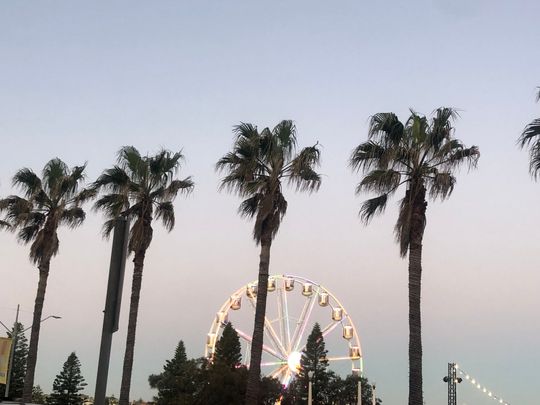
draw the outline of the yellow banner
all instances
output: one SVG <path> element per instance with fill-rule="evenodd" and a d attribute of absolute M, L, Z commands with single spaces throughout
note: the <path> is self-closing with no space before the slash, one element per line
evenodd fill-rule
<path fill-rule="evenodd" d="M 12 340 L 9 338 L 0 337 L 0 384 L 6 384 L 7 381 L 8 369 Z"/>

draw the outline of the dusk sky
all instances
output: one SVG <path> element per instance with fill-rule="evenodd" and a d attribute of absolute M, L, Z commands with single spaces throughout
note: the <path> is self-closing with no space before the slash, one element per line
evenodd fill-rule
<path fill-rule="evenodd" d="M 454 193 L 447 202 L 429 202 L 424 243 L 423 302 L 424 386 L 426 405 L 446 404 L 447 387 L 442 380 L 452 360 L 512 405 L 538 404 L 540 277 L 539 225 L 540 185 L 528 175 L 528 155 L 515 144 L 525 125 L 540 114 L 540 104 L 535 103 L 536 86 L 540 86 L 540 1 L 526 1 L 271 1 L 27 1 L 3 0 L 0 11 L 0 198 L 15 192 L 10 181 L 17 169 L 28 166 L 39 173 L 46 161 L 57 156 L 71 166 L 88 162 L 88 182 L 114 163 L 119 147 L 132 144 L 145 154 L 164 148 L 183 151 L 186 157 L 179 176 L 192 176 L 196 184 L 193 194 L 175 201 L 177 225 L 170 234 L 157 224 L 144 269 L 131 397 L 152 399 L 147 376 L 159 372 L 182 338 L 191 357 L 203 356 L 205 337 L 216 311 L 230 293 L 257 277 L 258 251 L 251 237 L 252 223 L 237 216 L 238 197 L 218 191 L 220 175 L 214 171 L 215 162 L 232 147 L 232 127 L 242 121 L 266 127 L 290 118 L 297 123 L 299 146 L 321 144 L 323 182 L 318 193 L 306 196 L 287 188 L 288 212 L 272 248 L 271 274 L 296 274 L 318 281 L 337 295 L 349 312 L 361 335 L 365 375 L 377 384 L 377 393 L 387 405 L 406 403 L 408 378 L 407 350 L 408 338 L 407 259 L 401 259 L 393 234 L 399 192 L 386 211 L 366 228 L 357 215 L 365 195 L 353 194 L 360 176 L 351 172 L 346 163 L 353 148 L 367 138 L 368 120 L 373 113 L 392 111 L 405 120 L 410 108 L 427 115 L 441 105 L 460 109 L 455 135 L 467 145 L 478 145 L 482 154 L 476 171 L 460 170 Z M 60 253 L 52 262 L 43 314 L 63 316 L 42 325 L 35 381 L 47 392 L 70 352 L 77 351 L 88 385 L 86 392 L 93 396 L 111 243 L 100 238 L 103 218 L 87 205 L 87 220 L 79 230 L 60 230 Z M 19 245 L 12 234 L 1 232 L 0 237 L 0 321 L 12 324 L 17 304 L 21 305 L 21 321 L 29 328 L 39 273 L 28 259 L 28 247 Z M 114 336 L 108 392 L 118 397 L 125 340 L 132 266 L 128 261 L 120 329 Z M 482 405 L 495 402 L 465 383 L 459 385 L 459 404 Z"/>

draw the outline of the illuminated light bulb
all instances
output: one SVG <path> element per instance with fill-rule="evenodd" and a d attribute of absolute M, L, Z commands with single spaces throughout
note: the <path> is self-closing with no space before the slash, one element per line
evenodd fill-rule
<path fill-rule="evenodd" d="M 468 380 L 470 379 L 470 376 L 468 374 L 464 377 Z"/>
<path fill-rule="evenodd" d="M 459 367 L 458 364 L 455 364 L 454 367 L 456 369 L 460 368 Z"/>
<path fill-rule="evenodd" d="M 477 384 L 477 388 L 480 389 L 481 387 L 481 385 L 479 384 Z"/>
<path fill-rule="evenodd" d="M 483 388 L 483 392 L 486 393 L 487 391 L 487 389 L 485 388 Z"/>
<path fill-rule="evenodd" d="M 488 392 L 488 396 L 491 397 L 492 397 L 492 392 Z"/>
<path fill-rule="evenodd" d="M 473 383 L 471 384 L 476 384 L 476 380 L 473 378 L 471 382 Z"/>

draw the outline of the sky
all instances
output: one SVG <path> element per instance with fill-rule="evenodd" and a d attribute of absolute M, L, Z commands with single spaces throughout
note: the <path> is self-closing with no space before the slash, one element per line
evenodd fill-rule
<path fill-rule="evenodd" d="M 191 358 L 203 355 L 205 338 L 216 311 L 232 292 L 257 277 L 258 251 L 251 237 L 252 223 L 237 216 L 238 197 L 218 191 L 220 175 L 214 171 L 215 161 L 232 147 L 232 127 L 243 121 L 270 128 L 283 119 L 295 119 L 300 146 L 321 144 L 323 182 L 318 194 L 304 195 L 287 188 L 288 212 L 272 248 L 271 274 L 298 274 L 323 284 L 340 299 L 357 326 L 364 355 L 364 370 L 385 404 L 405 403 L 407 396 L 407 260 L 401 259 L 393 236 L 397 199 L 366 228 L 357 217 L 360 204 L 367 195 L 354 196 L 358 176 L 346 164 L 352 149 L 366 139 L 369 116 L 391 110 L 405 120 L 410 108 L 427 115 L 441 105 L 460 109 L 455 135 L 467 145 L 478 145 L 482 154 L 476 171 L 461 170 L 453 196 L 446 202 L 430 202 L 424 242 L 423 307 L 424 389 L 426 405 L 446 404 L 446 385 L 441 381 L 451 360 L 512 404 L 537 404 L 540 284 L 538 237 L 540 186 L 528 176 L 527 152 L 518 149 L 515 142 L 525 125 L 540 114 L 540 105 L 535 103 L 536 86 L 540 86 L 539 1 L 314 1 L 103 1 L 83 2 L 63 1 L 22 2 L 13 0 L 0 2 L 0 196 L 12 195 L 11 178 L 18 169 L 28 166 L 38 172 L 49 159 L 59 157 L 71 166 L 87 163 L 88 182 L 114 163 L 119 147 L 132 144 L 145 154 L 164 148 L 183 151 L 186 159 L 178 175 L 194 177 L 195 192 L 175 202 L 177 224 L 170 234 L 158 225 L 146 258 L 131 392 L 133 398 L 151 398 L 147 375 L 159 372 L 181 338 Z M 93 394 L 111 243 L 100 239 L 101 216 L 89 207 L 84 227 L 60 231 L 60 253 L 52 262 L 43 314 L 63 316 L 42 324 L 36 381 L 47 393 L 70 351 L 77 351 L 89 394 Z M 12 323 L 17 304 L 21 304 L 21 322 L 30 327 L 38 273 L 28 259 L 28 247 L 19 245 L 12 234 L 0 233 L 0 321 Z M 127 320 L 132 263 L 128 265 L 119 332 L 115 333 L 107 393 L 118 396 Z M 483 405 L 494 402 L 468 384 L 459 385 L 459 404 Z"/>

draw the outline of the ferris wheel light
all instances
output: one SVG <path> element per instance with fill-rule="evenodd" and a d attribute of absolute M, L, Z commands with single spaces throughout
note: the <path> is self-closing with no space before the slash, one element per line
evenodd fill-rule
<path fill-rule="evenodd" d="M 293 373 L 298 374 L 301 368 L 301 358 L 302 354 L 300 352 L 294 351 L 288 356 L 287 363 L 289 368 Z"/>
<path fill-rule="evenodd" d="M 251 298 L 255 298 L 257 296 L 257 292 L 258 290 L 257 285 L 253 284 L 249 284 L 246 290 L 246 295 Z"/>
<path fill-rule="evenodd" d="M 476 384 L 476 380 L 473 378 L 471 381 L 472 384 Z"/>
<path fill-rule="evenodd" d="M 269 278 L 268 283 L 267 290 L 268 292 L 272 292 L 275 291 L 276 287 L 276 280 L 273 278 Z"/>

